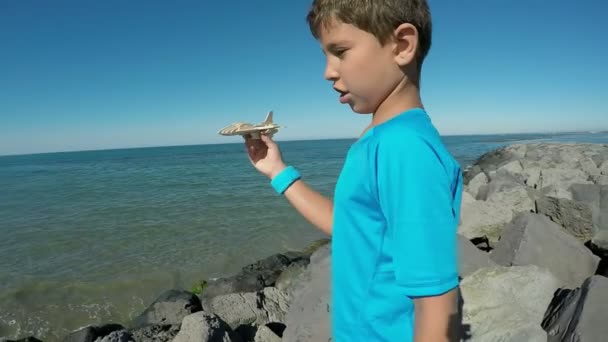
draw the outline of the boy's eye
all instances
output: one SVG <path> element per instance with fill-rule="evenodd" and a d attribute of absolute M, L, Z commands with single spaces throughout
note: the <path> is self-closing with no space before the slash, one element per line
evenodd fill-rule
<path fill-rule="evenodd" d="M 334 54 L 338 57 L 342 57 L 347 50 L 348 49 L 336 49 L 335 51 L 334 49 Z"/>
<path fill-rule="evenodd" d="M 328 53 L 339 58 L 343 58 L 344 54 L 349 50 L 350 50 L 350 47 L 333 43 L 331 43 L 325 48 L 327 49 L 322 49 L 322 50 L 324 54 Z"/>

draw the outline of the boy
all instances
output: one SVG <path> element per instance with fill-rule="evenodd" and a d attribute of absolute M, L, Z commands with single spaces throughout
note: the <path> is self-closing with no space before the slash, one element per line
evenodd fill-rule
<path fill-rule="evenodd" d="M 331 309 L 333 341 L 342 342 L 364 341 L 449 341 L 453 331 L 458 280 L 456 237 L 462 187 L 461 168 L 444 147 L 438 134 L 423 108 L 419 93 L 421 64 L 431 46 L 431 20 L 426 0 L 315 0 L 307 17 L 312 33 L 320 42 L 326 58 L 325 78 L 332 82 L 341 102 L 349 105 L 355 113 L 372 114 L 371 123 L 349 150 L 336 185 L 333 201 L 313 190 L 302 180 L 297 170 L 283 162 L 279 148 L 271 138 L 263 135 L 261 140 L 246 138 L 249 159 L 256 169 L 271 179 L 272 186 L 280 193 L 311 223 L 332 237 L 332 302 Z"/>

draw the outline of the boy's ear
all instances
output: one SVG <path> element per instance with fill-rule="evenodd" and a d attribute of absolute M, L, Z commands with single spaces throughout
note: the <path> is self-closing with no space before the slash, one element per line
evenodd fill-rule
<path fill-rule="evenodd" d="M 408 23 L 404 23 L 395 28 L 393 37 L 395 46 L 394 54 L 395 52 L 395 60 L 397 64 L 403 67 L 413 62 L 415 57 L 418 46 L 418 31 L 414 25 Z"/>

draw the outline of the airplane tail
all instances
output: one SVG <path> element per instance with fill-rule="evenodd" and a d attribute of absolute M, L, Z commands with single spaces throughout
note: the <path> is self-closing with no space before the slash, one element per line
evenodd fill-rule
<path fill-rule="evenodd" d="M 268 124 L 272 124 L 273 122 L 273 111 L 269 111 L 263 123 L 261 123 L 265 125 Z"/>

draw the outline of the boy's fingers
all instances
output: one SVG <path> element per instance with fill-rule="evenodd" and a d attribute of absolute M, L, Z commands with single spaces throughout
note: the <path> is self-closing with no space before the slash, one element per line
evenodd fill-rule
<path fill-rule="evenodd" d="M 276 145 L 272 139 L 266 135 L 262 134 L 260 136 L 261 138 L 267 145 L 269 147 Z"/>

